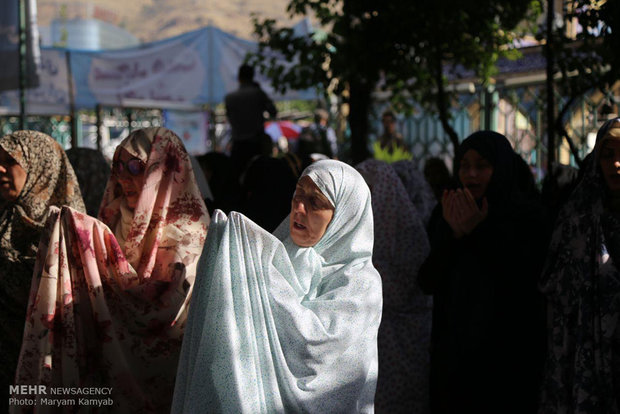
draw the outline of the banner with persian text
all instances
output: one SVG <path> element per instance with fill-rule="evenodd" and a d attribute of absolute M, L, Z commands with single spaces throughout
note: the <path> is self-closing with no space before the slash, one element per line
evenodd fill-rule
<path fill-rule="evenodd" d="M 66 51 L 62 49 L 48 49 L 42 48 L 41 53 L 39 69 L 39 83 L 38 87 L 26 90 L 25 98 L 26 104 L 26 113 L 32 115 L 66 115 L 70 114 L 70 99 L 69 76 L 66 55 Z M 0 93 L 0 114 L 19 114 L 19 91 L 12 90 Z"/>
<path fill-rule="evenodd" d="M 257 51 L 256 43 L 233 36 L 214 27 L 206 27 L 173 38 L 126 49 L 105 51 L 87 51 L 56 48 L 43 48 L 42 55 L 40 86 L 26 94 L 26 105 L 28 114 L 67 114 L 72 102 L 76 109 L 93 109 L 97 106 L 157 108 L 195 111 L 206 104 L 216 104 L 222 102 L 226 94 L 238 88 L 237 69 L 243 62 L 247 53 Z M 275 100 L 309 100 L 317 98 L 315 90 L 290 91 L 283 95 L 274 93 L 270 83 L 265 77 L 257 73 L 256 80 L 267 94 Z M 18 96 L 12 92 L 0 93 L 0 113 L 16 113 L 18 106 Z"/>
<path fill-rule="evenodd" d="M 76 106 L 82 108 L 93 108 L 97 103 L 109 106 L 128 106 L 127 102 L 145 101 L 166 102 L 180 104 L 199 104 L 207 101 L 206 81 L 207 77 L 208 58 L 206 49 L 207 45 L 202 32 L 197 31 L 168 40 L 142 47 L 106 52 L 71 52 L 70 57 L 72 71 L 75 82 Z"/>
<path fill-rule="evenodd" d="M 134 48 L 104 52 L 70 51 L 71 67 L 75 83 L 76 108 L 93 108 L 97 103 L 112 106 L 155 106 L 165 108 L 177 105 L 197 106 L 222 102 L 226 94 L 237 88 L 237 70 L 244 60 L 247 53 L 257 51 L 256 43 L 233 36 L 214 27 L 207 27 L 172 38 Z M 302 99 L 312 99 L 317 96 L 315 91 L 291 91 L 284 95 L 275 94 L 268 80 L 257 73 L 256 81 L 276 100 Z"/>

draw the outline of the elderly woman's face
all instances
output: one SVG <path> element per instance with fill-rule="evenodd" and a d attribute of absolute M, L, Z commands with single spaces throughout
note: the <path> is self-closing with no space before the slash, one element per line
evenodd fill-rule
<path fill-rule="evenodd" d="M 135 209 L 144 184 L 144 171 L 145 167 L 144 162 L 134 156 L 122 147 L 116 153 L 113 162 L 112 172 L 116 175 L 118 182 L 127 201 L 127 206 L 131 209 Z"/>
<path fill-rule="evenodd" d="M 608 187 L 611 191 L 620 191 L 620 139 L 611 138 L 605 140 L 601 149 L 599 160 L 600 167 L 606 183 Z"/>
<path fill-rule="evenodd" d="M 8 152 L 1 148 L 0 149 L 0 196 L 7 201 L 15 201 L 20 194 L 25 184 L 27 176 L 27 173 Z"/>
<path fill-rule="evenodd" d="M 297 184 L 295 193 L 293 197 L 289 225 L 291 237 L 294 243 L 301 247 L 310 247 L 315 245 L 321 239 L 333 217 L 334 212 L 334 208 L 310 177 L 304 175 Z"/>
<path fill-rule="evenodd" d="M 475 150 L 470 149 L 465 152 L 460 163 L 458 173 L 460 182 L 470 191 L 475 199 L 479 199 L 483 197 L 493 174 L 493 168 L 492 164 Z"/>

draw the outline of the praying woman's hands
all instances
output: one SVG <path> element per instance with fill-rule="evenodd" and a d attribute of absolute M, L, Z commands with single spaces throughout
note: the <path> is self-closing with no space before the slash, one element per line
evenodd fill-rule
<path fill-rule="evenodd" d="M 488 203 L 486 197 L 482 199 L 482 207 L 479 208 L 473 196 L 466 187 L 465 189 L 449 190 L 445 190 L 442 196 L 442 205 L 443 217 L 453 230 L 455 238 L 460 238 L 472 232 L 488 215 Z"/>

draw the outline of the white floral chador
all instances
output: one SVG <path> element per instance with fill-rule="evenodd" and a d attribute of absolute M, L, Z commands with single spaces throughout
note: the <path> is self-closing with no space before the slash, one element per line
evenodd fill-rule
<path fill-rule="evenodd" d="M 313 247 L 301 248 L 294 244 L 289 233 L 289 217 L 271 235 L 238 213 L 231 213 L 227 219 L 221 212 L 216 212 L 199 266 L 196 285 L 177 376 L 173 407 L 173 413 L 271 413 L 284 412 L 335 413 L 372 412 L 377 376 L 377 333 L 380 321 L 382 301 L 381 280 L 372 263 L 373 233 L 372 211 L 369 190 L 362 177 L 351 167 L 339 161 L 326 160 L 314 163 L 302 174 L 311 178 L 335 208 L 333 218 L 321 240 Z"/>

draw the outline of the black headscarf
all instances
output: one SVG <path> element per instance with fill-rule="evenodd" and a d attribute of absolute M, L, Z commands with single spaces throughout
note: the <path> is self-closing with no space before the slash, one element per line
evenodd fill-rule
<path fill-rule="evenodd" d="M 85 203 L 88 215 L 95 217 L 97 216 L 107 182 L 111 173 L 111 169 L 109 164 L 101 152 L 97 150 L 88 148 L 79 148 L 75 147 L 66 151 L 67 156 L 73 167 L 79 183 L 81 193 Z"/>
<path fill-rule="evenodd" d="M 529 200 L 538 196 L 534 180 L 527 164 L 513 149 L 507 138 L 498 132 L 484 130 L 473 133 L 462 142 L 457 152 L 454 173 L 456 182 L 462 186 L 458 176 L 461 161 L 465 153 L 471 149 L 477 152 L 493 166 L 493 172 L 485 194 L 490 206 L 497 206 Z"/>

